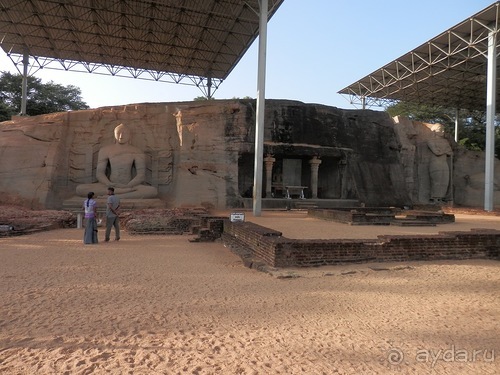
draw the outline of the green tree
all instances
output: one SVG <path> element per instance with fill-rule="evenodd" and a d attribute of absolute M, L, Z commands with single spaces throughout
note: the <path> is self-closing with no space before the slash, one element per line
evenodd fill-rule
<path fill-rule="evenodd" d="M 87 109 L 90 107 L 82 100 L 81 91 L 78 87 L 71 85 L 65 86 L 57 84 L 52 81 L 44 84 L 39 78 L 29 76 L 27 80 L 27 91 L 26 114 L 32 116 L 37 115 L 72 110 Z M 8 120 L 12 115 L 21 113 L 22 88 L 22 75 L 6 72 L 2 72 L 0 76 L 0 121 Z"/>
<path fill-rule="evenodd" d="M 215 100 L 215 98 L 211 97 L 212 98 L 208 98 L 205 96 L 198 96 L 194 98 L 193 101 L 202 101 L 211 100 Z M 246 96 L 241 99 L 252 99 L 254 99 L 253 98 L 249 96 Z M 239 97 L 233 97 L 232 100 L 236 100 L 240 99 Z"/>
<path fill-rule="evenodd" d="M 198 96 L 193 99 L 193 101 L 201 101 L 216 100 L 212 97 L 208 98 L 209 97 L 203 96 Z"/>
<path fill-rule="evenodd" d="M 0 102 L 0 122 L 3 121 L 10 119 L 14 113 L 13 113 L 11 108 L 4 102 L 2 102 L 4 101 Z"/>

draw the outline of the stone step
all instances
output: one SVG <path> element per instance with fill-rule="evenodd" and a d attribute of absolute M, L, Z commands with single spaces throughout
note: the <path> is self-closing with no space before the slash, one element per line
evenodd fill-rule
<path fill-rule="evenodd" d="M 212 231 L 208 228 L 199 228 L 198 231 L 198 236 L 189 240 L 189 242 L 211 242 L 215 241 L 215 236 L 214 236 Z"/>
<path fill-rule="evenodd" d="M 318 205 L 312 202 L 294 202 L 294 205 L 296 209 L 313 209 L 318 208 Z"/>
<path fill-rule="evenodd" d="M 390 225 L 399 226 L 436 226 L 436 224 L 431 222 L 419 220 L 405 219 L 394 219 L 396 220 L 391 221 Z"/>
<path fill-rule="evenodd" d="M 158 199 L 120 199 L 120 209 L 123 211 L 138 209 L 161 208 L 166 208 L 166 203 Z M 69 211 L 83 211 L 83 203 L 86 198 L 78 197 L 73 197 L 73 198 L 65 200 L 62 205 L 61 209 Z M 102 198 L 98 198 L 96 199 L 98 210 L 105 210 L 106 206 L 106 199 Z"/>

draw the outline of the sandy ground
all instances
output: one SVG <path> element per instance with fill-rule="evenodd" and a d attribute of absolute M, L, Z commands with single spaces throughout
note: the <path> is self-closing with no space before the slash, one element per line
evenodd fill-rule
<path fill-rule="evenodd" d="M 220 243 L 190 243 L 187 236 L 133 236 L 123 233 L 122 240 L 94 245 L 82 245 L 82 229 L 62 229 L 0 240 L 0 373 L 5 374 L 419 374 L 500 374 L 500 263 L 496 261 L 426 262 L 387 263 L 281 270 L 271 274 L 245 268 L 239 258 Z M 282 230 L 286 236 L 300 238 L 329 238 L 335 236 L 366 238 L 392 230 L 421 232 L 445 230 L 444 226 L 420 228 L 360 227 L 309 219 L 301 212 L 271 213 L 255 218 L 247 213 L 247 219 Z M 450 227 L 499 227 L 498 217 L 464 217 Z"/>

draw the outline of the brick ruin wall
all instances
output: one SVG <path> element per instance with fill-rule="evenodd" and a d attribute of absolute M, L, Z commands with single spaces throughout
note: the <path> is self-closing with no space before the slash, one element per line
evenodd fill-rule
<path fill-rule="evenodd" d="M 440 232 L 436 235 L 414 236 L 381 235 L 376 239 L 351 239 L 309 240 L 291 239 L 282 237 L 280 232 L 249 222 L 231 222 L 225 219 L 222 240 L 226 245 L 242 247 L 251 252 L 254 257 L 273 267 L 304 267 L 350 263 L 404 261 L 442 260 L 487 259 L 500 259 L 500 230 L 475 229 L 465 232 Z"/>

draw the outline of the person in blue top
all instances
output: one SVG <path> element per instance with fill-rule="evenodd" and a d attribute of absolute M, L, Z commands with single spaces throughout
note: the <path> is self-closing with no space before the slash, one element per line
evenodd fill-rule
<path fill-rule="evenodd" d="M 106 212 L 106 223 L 105 240 L 106 242 L 110 240 L 110 236 L 112 227 L 114 227 L 115 231 L 115 239 L 116 241 L 120 240 L 120 229 L 118 212 L 117 212 L 120 206 L 120 200 L 115 194 L 113 187 L 108 187 L 108 194 Z"/>
<path fill-rule="evenodd" d="M 87 199 L 84 201 L 83 206 L 85 214 L 85 223 L 84 240 L 84 244 L 98 244 L 97 229 L 97 204 L 94 199 L 94 192 L 89 192 L 87 195 Z"/>

